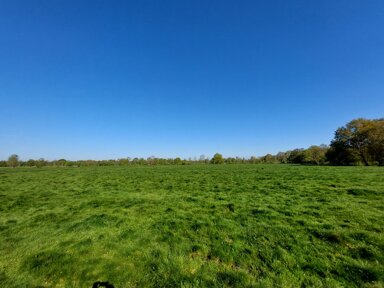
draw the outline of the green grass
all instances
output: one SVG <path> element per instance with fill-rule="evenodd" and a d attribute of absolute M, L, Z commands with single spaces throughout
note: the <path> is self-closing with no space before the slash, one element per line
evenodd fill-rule
<path fill-rule="evenodd" d="M 184 166 L 6 169 L 0 169 L 0 283 L 5 287 L 91 287 L 94 281 L 108 281 L 118 287 L 384 287 L 384 169 L 380 167 L 329 167 L 274 165 L 192 165 Z"/>

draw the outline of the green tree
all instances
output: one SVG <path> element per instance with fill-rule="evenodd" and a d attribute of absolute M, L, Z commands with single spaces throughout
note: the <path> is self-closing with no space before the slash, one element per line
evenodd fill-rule
<path fill-rule="evenodd" d="M 280 163 L 288 163 L 288 159 L 289 153 L 287 152 L 278 152 L 275 157 L 277 162 Z"/>
<path fill-rule="evenodd" d="M 362 118 L 358 118 L 351 121 L 344 126 L 339 128 L 335 132 L 335 136 L 331 143 L 330 151 L 327 153 L 327 157 L 331 163 L 335 164 L 348 165 L 362 163 L 367 166 L 373 164 L 384 165 L 384 119 L 377 119 L 371 120 Z"/>
<path fill-rule="evenodd" d="M 257 157 L 253 156 L 251 156 L 249 160 L 249 163 L 254 164 L 260 163 L 260 161 Z"/>
<path fill-rule="evenodd" d="M 311 146 L 307 149 L 304 152 L 305 157 L 304 158 L 304 162 L 309 164 L 313 164 L 320 165 L 325 163 L 326 161 L 326 153 L 328 149 L 328 147 L 324 145 L 318 146 L 314 145 L 312 146 Z"/>
<path fill-rule="evenodd" d="M 287 152 L 289 153 L 288 159 L 287 157 L 287 162 L 290 163 L 299 164 L 303 164 L 305 161 L 305 154 L 304 149 L 300 148 L 301 149 L 295 149 L 291 151 Z"/>
<path fill-rule="evenodd" d="M 220 153 L 216 153 L 212 158 L 210 162 L 212 164 L 222 164 L 224 163 L 224 159 L 222 155 Z"/>
<path fill-rule="evenodd" d="M 9 156 L 7 163 L 7 165 L 10 167 L 14 167 L 12 168 L 19 166 L 19 159 L 18 155 L 14 154 L 10 155 L 12 156 Z"/>
<path fill-rule="evenodd" d="M 273 155 L 269 154 L 266 155 L 262 157 L 262 162 L 265 163 L 270 164 L 275 163 L 275 157 Z"/>
<path fill-rule="evenodd" d="M 65 159 L 60 159 L 56 161 L 56 165 L 62 167 L 66 166 L 67 162 L 67 160 Z"/>
<path fill-rule="evenodd" d="M 36 166 L 36 161 L 32 159 L 29 159 L 26 163 L 26 164 L 28 167 L 32 167 Z"/>
<path fill-rule="evenodd" d="M 44 158 L 41 158 L 39 159 L 35 162 L 37 168 L 41 168 L 47 165 L 48 164 L 47 161 L 46 162 Z"/>

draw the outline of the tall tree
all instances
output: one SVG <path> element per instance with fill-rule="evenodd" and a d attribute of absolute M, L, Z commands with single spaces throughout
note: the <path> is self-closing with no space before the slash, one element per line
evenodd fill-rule
<path fill-rule="evenodd" d="M 371 120 L 362 118 L 358 118 L 351 121 L 344 126 L 339 128 L 335 132 L 335 136 L 331 143 L 331 148 L 327 154 L 327 156 L 330 162 L 335 164 L 348 165 L 360 162 L 367 166 L 371 164 L 375 164 L 384 165 L 384 119 L 377 119 Z"/>
<path fill-rule="evenodd" d="M 9 156 L 7 163 L 7 164 L 9 167 L 13 167 L 13 168 L 18 166 L 19 164 L 19 159 L 18 155 L 14 154 L 11 154 L 13 155 Z"/>

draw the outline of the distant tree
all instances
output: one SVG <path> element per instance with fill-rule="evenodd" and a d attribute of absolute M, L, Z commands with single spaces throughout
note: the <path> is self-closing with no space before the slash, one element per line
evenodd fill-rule
<path fill-rule="evenodd" d="M 9 156 L 7 163 L 7 165 L 10 167 L 14 167 L 12 168 L 19 166 L 19 159 L 18 155 L 14 154 L 10 155 L 12 156 Z"/>
<path fill-rule="evenodd" d="M 275 163 L 275 157 L 273 155 L 269 154 L 266 155 L 261 158 L 261 159 L 263 163 L 270 164 Z"/>
<path fill-rule="evenodd" d="M 327 154 L 327 158 L 332 164 L 347 165 L 362 163 L 367 166 L 373 164 L 384 165 L 384 119 L 378 119 L 370 120 L 362 118 L 358 118 L 351 121 L 344 126 L 337 129 L 333 141 L 332 139 L 330 150 Z"/>
<path fill-rule="evenodd" d="M 249 163 L 254 164 L 260 163 L 260 161 L 257 157 L 253 156 L 251 156 L 249 160 Z"/>
<path fill-rule="evenodd" d="M 76 166 L 76 162 L 72 161 L 66 161 L 65 166 L 67 167 L 71 167 Z"/>
<path fill-rule="evenodd" d="M 30 159 L 26 162 L 26 166 L 31 167 L 37 166 L 36 165 L 36 161 L 32 159 Z"/>
<path fill-rule="evenodd" d="M 117 164 L 121 166 L 124 166 L 129 165 L 129 159 L 127 158 L 121 158 L 117 160 Z"/>
<path fill-rule="evenodd" d="M 236 159 L 235 163 L 237 164 L 241 164 L 245 163 L 245 158 L 242 158 L 237 156 L 235 159 Z"/>
<path fill-rule="evenodd" d="M 367 134 L 370 142 L 369 148 L 368 149 L 371 156 L 374 161 L 381 166 L 383 166 L 384 164 L 384 119 L 380 119 L 372 122 L 375 124 L 370 128 Z"/>
<path fill-rule="evenodd" d="M 304 151 L 304 162 L 310 164 L 322 165 L 323 164 L 326 162 L 326 152 L 328 151 L 328 147 L 324 145 L 320 146 L 313 145 Z"/>
<path fill-rule="evenodd" d="M 146 159 L 147 164 L 152 165 L 156 165 L 157 163 L 157 158 L 155 156 L 151 156 Z"/>
<path fill-rule="evenodd" d="M 278 152 L 275 157 L 277 162 L 282 163 L 288 163 L 289 152 Z"/>
<path fill-rule="evenodd" d="M 212 158 L 210 161 L 211 164 L 222 164 L 224 163 L 224 159 L 222 155 L 218 153 L 216 153 Z"/>
<path fill-rule="evenodd" d="M 301 164 L 303 164 L 305 161 L 305 156 L 304 149 L 295 149 L 291 151 L 287 159 L 288 163 Z"/>
<path fill-rule="evenodd" d="M 41 168 L 47 165 L 48 163 L 44 158 L 40 158 L 40 159 L 36 161 L 36 166 L 37 168 Z"/>
<path fill-rule="evenodd" d="M 230 157 L 226 158 L 225 157 L 224 162 L 227 164 L 232 164 L 236 163 L 236 158 Z"/>
<path fill-rule="evenodd" d="M 330 147 L 326 154 L 326 157 L 330 164 L 337 165 L 351 165 L 359 162 L 359 158 L 358 153 L 344 142 L 343 142 L 336 141 L 331 143 Z"/>

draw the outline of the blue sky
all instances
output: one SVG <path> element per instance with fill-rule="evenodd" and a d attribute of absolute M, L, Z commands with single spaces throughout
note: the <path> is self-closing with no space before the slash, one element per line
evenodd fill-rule
<path fill-rule="evenodd" d="M 225 156 L 256 156 L 318 144 L 329 144 L 336 129 L 356 117 L 377 118 L 384 116 L 384 0 L 266 1 L 102 1 L 42 0 L 34 1 L 2 0 L 0 6 L 0 159 L 5 159 L 14 152 L 25 160 L 30 158 L 103 159 L 130 157 L 198 157 L 202 154 L 210 156 L 219 151 Z"/>

